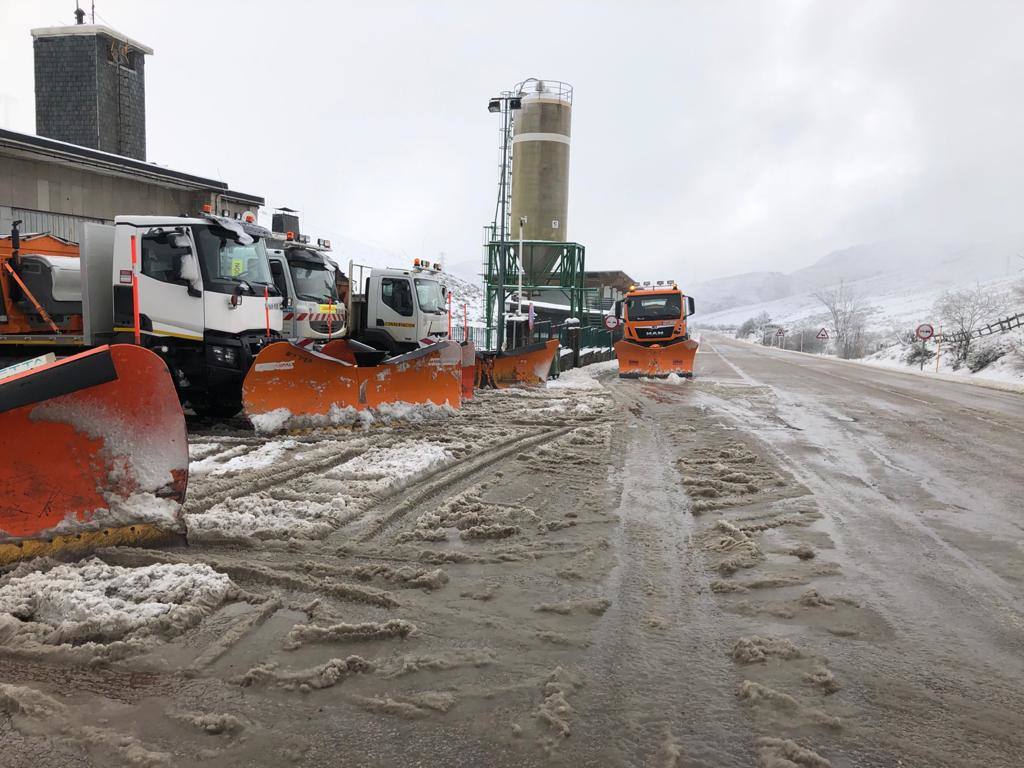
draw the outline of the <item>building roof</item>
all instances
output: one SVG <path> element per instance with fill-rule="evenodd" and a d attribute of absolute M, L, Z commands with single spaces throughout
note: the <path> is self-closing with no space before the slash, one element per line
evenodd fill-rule
<path fill-rule="evenodd" d="M 123 43 L 140 52 L 147 55 L 153 55 L 153 49 L 134 40 L 104 25 L 83 25 L 73 25 L 37 28 L 31 30 L 32 38 L 41 38 L 77 36 L 95 36 L 101 34 Z"/>
<path fill-rule="evenodd" d="M 21 156 L 94 172 L 102 174 L 147 180 L 155 184 L 177 188 L 217 192 L 234 201 L 261 207 L 265 202 L 263 197 L 230 190 L 225 182 L 198 176 L 170 169 L 156 164 L 35 135 L 0 129 L 0 155 Z"/>

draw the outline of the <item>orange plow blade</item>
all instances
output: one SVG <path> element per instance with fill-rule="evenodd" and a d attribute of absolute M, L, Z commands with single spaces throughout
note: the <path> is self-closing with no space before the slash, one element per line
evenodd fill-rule
<path fill-rule="evenodd" d="M 559 349 L 559 343 L 556 338 L 547 341 L 535 343 L 511 352 L 497 354 L 485 353 L 478 355 L 479 381 L 499 389 L 512 386 L 533 385 L 546 383 L 553 360 Z"/>
<path fill-rule="evenodd" d="M 165 363 L 155 353 L 130 344 L 96 349 L 0 379 L 0 564 L 42 555 L 80 554 L 112 544 L 149 544 L 181 536 L 181 510 L 188 478 L 188 448 L 184 415 Z"/>
<path fill-rule="evenodd" d="M 476 355 L 475 346 L 472 341 L 462 342 L 462 380 L 462 396 L 463 400 L 469 400 L 473 399 L 476 376 Z"/>
<path fill-rule="evenodd" d="M 460 403 L 462 353 L 457 343 L 443 342 L 386 360 L 379 365 L 357 366 L 343 359 L 348 353 L 342 346 L 324 347 L 339 356 L 315 352 L 289 343 L 275 343 L 264 348 L 256 358 L 243 384 L 243 400 L 246 412 L 261 429 L 272 430 L 296 418 L 298 424 L 316 425 L 349 422 L 352 412 L 398 403 L 448 405 L 456 409 Z"/>
<path fill-rule="evenodd" d="M 615 343 L 614 347 L 618 361 L 620 377 L 666 377 L 672 374 L 692 378 L 695 355 L 699 344 L 690 338 L 674 344 L 645 346 L 622 340 Z"/>

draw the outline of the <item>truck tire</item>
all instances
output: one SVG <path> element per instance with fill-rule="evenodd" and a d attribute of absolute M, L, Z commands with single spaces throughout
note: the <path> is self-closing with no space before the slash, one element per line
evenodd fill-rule
<path fill-rule="evenodd" d="M 229 396 L 210 395 L 205 398 L 191 402 L 192 408 L 198 415 L 209 418 L 222 419 L 228 419 L 237 415 L 242 409 L 242 401 Z"/>

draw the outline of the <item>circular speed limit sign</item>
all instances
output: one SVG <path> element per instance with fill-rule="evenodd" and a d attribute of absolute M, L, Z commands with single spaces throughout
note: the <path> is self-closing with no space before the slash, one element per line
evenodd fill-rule
<path fill-rule="evenodd" d="M 606 315 L 603 321 L 604 325 L 607 330 L 611 331 L 618 327 L 619 321 L 615 316 L 611 315 Z"/>
<path fill-rule="evenodd" d="M 934 335 L 934 329 L 932 325 L 926 323 L 918 326 L 916 330 L 916 335 L 920 340 L 925 341 L 931 339 Z"/>

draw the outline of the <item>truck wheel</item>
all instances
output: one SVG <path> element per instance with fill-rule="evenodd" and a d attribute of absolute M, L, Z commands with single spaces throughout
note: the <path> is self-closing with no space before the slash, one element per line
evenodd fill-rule
<path fill-rule="evenodd" d="M 210 418 L 225 419 L 231 418 L 238 414 L 242 409 L 242 405 L 241 401 L 230 397 L 224 397 L 210 396 L 202 400 L 194 401 L 191 404 L 193 409 L 198 415 Z"/>

